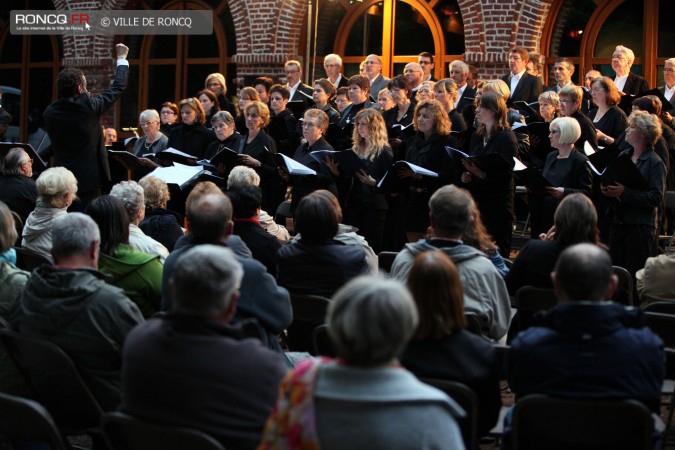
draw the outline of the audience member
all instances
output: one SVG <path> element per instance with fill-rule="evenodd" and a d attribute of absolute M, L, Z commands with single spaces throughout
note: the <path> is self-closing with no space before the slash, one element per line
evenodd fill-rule
<path fill-rule="evenodd" d="M 18 215 L 24 223 L 28 216 L 35 208 L 38 194 L 35 180 L 32 179 L 33 173 L 32 165 L 33 161 L 25 151 L 19 147 L 14 147 L 7 152 L 2 163 L 2 178 L 0 178 L 0 200 L 8 206 L 10 210 L 18 214 Z"/>
<path fill-rule="evenodd" d="M 485 435 L 494 427 L 501 407 L 501 396 L 499 386 L 499 366 L 496 359 L 494 346 L 481 337 L 466 330 L 468 322 L 464 314 L 464 301 L 462 287 L 457 267 L 443 251 L 434 250 L 424 252 L 416 256 L 410 269 L 407 285 L 415 301 L 419 317 L 418 326 L 401 359 L 401 363 L 418 377 L 448 380 L 465 384 L 477 395 L 479 402 L 478 435 Z"/>
<path fill-rule="evenodd" d="M 237 260 L 243 266 L 244 274 L 240 289 L 240 294 L 233 323 L 235 324 L 247 319 L 257 319 L 261 339 L 267 347 L 280 353 L 282 352 L 278 335 L 291 324 L 293 316 L 288 292 L 277 285 L 273 277 L 267 273 L 265 267 L 257 261 L 249 258 L 237 256 Z M 181 256 L 191 248 L 206 244 L 210 244 L 229 247 L 233 225 L 232 220 L 232 206 L 230 201 L 222 192 L 200 188 L 191 192 L 186 203 L 186 209 L 188 224 L 192 237 L 190 242 L 172 252 L 165 262 L 162 283 L 162 311 L 168 311 L 172 309 L 173 300 L 169 294 L 169 282 Z"/>
<path fill-rule="evenodd" d="M 631 399 L 643 402 L 654 414 L 660 414 L 662 384 L 664 379 L 664 351 L 662 342 L 644 323 L 639 310 L 608 302 L 617 286 L 617 277 L 613 273 L 610 257 L 605 250 L 591 244 L 581 244 L 570 247 L 561 253 L 551 277 L 559 304 L 543 316 L 538 325 L 523 331 L 512 343 L 506 356 L 507 374 L 510 388 L 519 398 L 531 394 L 541 394 L 574 399 Z M 504 443 L 508 448 L 510 443 L 508 432 L 509 416 L 507 416 Z"/>
<path fill-rule="evenodd" d="M 462 238 L 471 220 L 472 199 L 468 192 L 453 185 L 441 187 L 429 199 L 430 219 L 430 238 L 413 243 L 407 244 L 396 257 L 391 270 L 391 277 L 404 281 L 408 279 L 410 268 L 416 256 L 426 251 L 439 249 L 448 255 L 457 267 L 464 292 L 464 307 L 466 314 L 475 316 L 481 334 L 494 340 L 499 340 L 506 334 L 511 317 L 510 300 L 504 281 L 496 268 L 483 252 L 463 243 Z"/>
<path fill-rule="evenodd" d="M 341 216 L 338 203 L 332 201 L 333 196 L 317 191 L 306 196 L 301 200 L 294 215 L 295 229 L 301 237 L 277 251 L 277 279 L 279 284 L 293 293 L 318 295 L 328 297 L 352 278 L 369 271 L 365 249 L 359 245 L 349 245 L 335 239 Z"/>
<path fill-rule="evenodd" d="M 55 219 L 52 228 L 54 266 L 43 265 L 33 271 L 11 315 L 10 322 L 13 329 L 26 336 L 45 339 L 58 346 L 70 356 L 85 382 L 104 411 L 111 411 L 119 406 L 121 395 L 121 377 L 122 349 L 125 338 L 130 330 L 144 320 L 137 306 L 127 298 L 122 289 L 110 285 L 103 281 L 105 277 L 98 269 L 100 235 L 96 223 L 89 217 L 80 213 L 69 213 Z"/>
<path fill-rule="evenodd" d="M 658 302 L 667 301 L 671 302 L 675 301 L 675 285 L 670 277 L 675 273 L 675 255 L 662 254 L 657 256 L 647 258 L 644 268 L 640 269 L 636 274 L 637 290 L 640 300 L 639 304 L 643 308 L 654 302 Z"/>
<path fill-rule="evenodd" d="M 150 236 L 145 234 L 139 225 L 145 218 L 145 197 L 143 187 L 134 181 L 122 181 L 111 188 L 110 195 L 121 200 L 126 210 L 129 221 L 129 245 L 133 248 L 146 254 L 159 257 L 161 263 L 163 264 L 169 253 L 168 249 L 162 244 Z"/>
<path fill-rule="evenodd" d="M 145 217 L 138 226 L 147 235 L 151 237 L 163 245 L 170 251 L 172 251 L 177 240 L 185 233 L 181 226 L 182 222 L 182 218 L 177 214 L 167 209 L 167 204 L 170 199 L 170 195 L 167 183 L 153 176 L 146 176 L 139 181 L 139 185 L 143 188 L 145 200 Z"/>
<path fill-rule="evenodd" d="M 36 184 L 38 195 L 35 209 L 31 212 L 26 221 L 23 230 L 22 247 L 37 253 L 53 262 L 51 249 L 52 245 L 51 233 L 54 220 L 58 217 L 67 214 L 67 210 L 74 200 L 79 187 L 74 174 L 64 167 L 55 167 L 46 170 L 38 177 Z"/>
<path fill-rule="evenodd" d="M 238 235 L 251 251 L 253 258 L 264 264 L 268 272 L 273 276 L 277 275 L 276 258 L 276 253 L 282 244 L 273 236 L 265 231 L 258 220 L 262 197 L 258 186 L 250 185 L 236 187 L 228 188 L 227 194 L 232 204 L 233 212 L 233 234 Z"/>
<path fill-rule="evenodd" d="M 146 254 L 129 246 L 129 219 L 122 200 L 112 195 L 104 195 L 91 202 L 87 209 L 87 214 L 92 217 L 97 224 L 100 231 L 100 251 L 98 265 L 100 271 L 110 277 L 105 280 L 115 286 L 124 290 L 126 295 L 137 305 L 144 317 L 148 318 L 159 310 L 162 292 L 162 265 L 158 256 Z"/>
<path fill-rule="evenodd" d="M 281 356 L 263 347 L 257 339 L 246 338 L 241 329 L 230 325 L 235 313 L 244 271 L 234 254 L 227 248 L 214 245 L 200 245 L 185 252 L 179 259 L 169 285 L 173 298 L 173 311 L 162 318 L 153 319 L 134 329 L 126 340 L 123 353 L 122 376 L 123 395 L 120 410 L 142 420 L 203 431 L 216 439 L 226 448 L 255 449 L 259 441 L 265 420 L 273 405 L 278 384 L 287 370 Z"/>
<path fill-rule="evenodd" d="M 327 316 L 330 336 L 341 359 L 337 361 L 305 360 L 282 381 L 276 404 L 267 422 L 259 449 L 288 448 L 322 448 L 326 449 L 373 448 L 419 449 L 421 444 L 429 448 L 449 448 L 463 450 L 464 446 L 459 429 L 453 417 L 461 413 L 455 402 L 439 391 L 422 383 L 406 370 L 398 366 L 397 358 L 414 332 L 418 322 L 418 316 L 411 295 L 396 281 L 371 277 L 361 277 L 348 284 L 337 293 L 331 302 Z"/>

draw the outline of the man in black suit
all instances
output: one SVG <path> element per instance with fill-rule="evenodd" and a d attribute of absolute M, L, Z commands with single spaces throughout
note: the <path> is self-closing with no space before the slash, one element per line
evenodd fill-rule
<path fill-rule="evenodd" d="M 519 47 L 513 47 L 510 52 L 509 57 L 509 61 L 510 73 L 502 76 L 501 78 L 509 87 L 511 91 L 510 97 L 512 101 L 524 101 L 528 103 L 537 102 L 539 96 L 543 91 L 541 79 L 539 77 L 531 75 L 526 71 L 526 65 L 529 59 L 529 53 L 525 48 Z"/>
<path fill-rule="evenodd" d="M 313 88 L 301 82 L 303 73 L 300 62 L 296 60 L 289 60 L 284 65 L 284 70 L 287 81 L 287 87 L 290 93 L 290 101 L 303 101 L 307 107 L 314 103 L 312 96 L 313 92 Z"/>
<path fill-rule="evenodd" d="M 342 60 L 340 56 L 336 54 L 329 54 L 324 57 L 324 67 L 328 80 L 335 86 L 336 90 L 344 86 L 344 87 L 348 86 L 348 79 L 341 73 L 342 67 Z"/>
<path fill-rule="evenodd" d="M 631 67 L 634 61 L 634 54 L 632 50 L 619 44 L 616 48 L 612 56 L 612 67 L 616 75 L 612 78 L 618 90 L 626 94 L 634 96 L 650 89 L 647 81 L 642 77 L 630 72 Z"/>
<path fill-rule="evenodd" d="M 562 57 L 556 59 L 554 66 L 554 75 L 556 82 L 554 85 L 550 86 L 545 89 L 546 92 L 551 91 L 559 93 L 562 88 L 568 85 L 575 85 L 572 81 L 572 77 L 574 73 L 574 64 L 567 58 Z"/>
<path fill-rule="evenodd" d="M 469 72 L 469 68 L 467 64 L 459 60 L 451 61 L 449 68 L 450 76 L 457 85 L 459 94 L 454 106 L 460 113 L 463 109 L 463 108 L 473 103 L 476 93 L 476 89 L 468 86 L 467 79 Z"/>
<path fill-rule="evenodd" d="M 665 84 L 661 87 L 659 89 L 664 96 L 675 109 L 675 58 L 670 58 L 665 61 L 664 72 L 664 80 Z M 675 120 L 669 112 L 664 112 L 662 115 L 664 119 L 671 127 L 675 127 Z"/>
<path fill-rule="evenodd" d="M 71 206 L 70 211 L 82 211 L 91 200 L 101 195 L 101 187 L 110 180 L 110 173 L 100 120 L 101 116 L 110 109 L 126 87 L 129 71 L 129 64 L 126 58 L 130 49 L 122 43 L 116 45 L 117 67 L 113 83 L 106 91 L 95 97 L 89 97 L 86 79 L 82 70 L 75 68 L 66 68 L 59 73 L 57 80 L 60 98 L 47 107 L 44 113 L 46 128 L 51 140 L 56 166 L 64 166 L 74 174 L 78 181 L 78 200 Z"/>

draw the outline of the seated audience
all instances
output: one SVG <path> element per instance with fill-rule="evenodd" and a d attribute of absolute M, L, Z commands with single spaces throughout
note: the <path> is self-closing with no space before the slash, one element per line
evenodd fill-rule
<path fill-rule="evenodd" d="M 169 253 L 168 249 L 163 245 L 151 237 L 145 234 L 139 226 L 145 217 L 145 205 L 144 190 L 139 184 L 134 181 L 122 181 L 111 188 L 110 195 L 121 200 L 127 213 L 129 220 L 129 245 L 133 248 L 147 254 L 159 257 L 162 265 Z"/>
<path fill-rule="evenodd" d="M 100 235 L 96 223 L 89 217 L 80 213 L 63 214 L 54 220 L 51 233 L 55 266 L 42 265 L 33 271 L 9 319 L 13 329 L 26 336 L 48 340 L 62 349 L 69 355 L 96 399 L 105 411 L 111 411 L 119 406 L 121 395 L 121 379 L 122 347 L 126 336 L 133 327 L 145 320 L 137 306 L 129 300 L 122 290 L 106 283 L 103 275 L 98 269 Z"/>
<path fill-rule="evenodd" d="M 253 258 L 264 264 L 268 272 L 273 276 L 277 275 L 276 260 L 276 252 L 281 246 L 278 240 L 264 230 L 258 220 L 262 197 L 258 187 L 251 185 L 230 188 L 227 193 L 233 207 L 233 234 L 238 235 L 251 251 Z"/>
<path fill-rule="evenodd" d="M 372 277 L 361 277 L 344 286 L 332 299 L 327 316 L 329 335 L 335 346 L 340 359 L 332 361 L 309 359 L 302 362 L 282 382 L 276 404 L 266 424 L 259 449 L 289 448 L 356 449 L 398 449 L 443 448 L 463 450 L 464 446 L 460 432 L 454 418 L 459 412 L 455 402 L 438 390 L 422 383 L 399 365 L 397 359 L 415 330 L 418 320 L 414 302 L 404 287 L 395 281 Z"/>
<path fill-rule="evenodd" d="M 28 217 L 25 223 L 22 235 L 22 247 L 37 253 L 53 262 L 51 249 L 52 245 L 51 231 L 54 220 L 58 217 L 67 214 L 67 209 L 73 202 L 76 197 L 77 187 L 77 181 L 72 172 L 63 167 L 56 167 L 45 170 L 39 177 L 36 182 L 38 197 L 35 208 Z"/>
<path fill-rule="evenodd" d="M 123 289 L 128 297 L 136 304 L 146 318 L 151 316 L 159 310 L 162 292 L 162 265 L 158 256 L 144 253 L 129 245 L 129 219 L 122 200 L 112 195 L 104 195 L 93 200 L 87 207 L 87 214 L 93 218 L 100 230 L 100 251 L 98 267 L 101 272 L 109 276 L 107 280 L 110 284 Z"/>
<path fill-rule="evenodd" d="M 35 180 L 32 179 L 33 174 L 32 167 L 33 161 L 22 148 L 16 147 L 10 149 L 4 158 L 2 165 L 2 178 L 0 178 L 0 200 L 8 206 L 10 210 L 18 214 L 22 221 L 25 222 L 29 214 L 34 210 L 38 195 Z"/>
<path fill-rule="evenodd" d="M 167 204 L 170 199 L 170 195 L 167 183 L 153 176 L 146 176 L 139 181 L 139 185 L 143 188 L 145 200 L 145 217 L 138 226 L 139 226 L 144 233 L 159 242 L 170 251 L 172 251 L 176 242 L 185 233 L 181 226 L 182 222 L 182 218 L 177 214 L 167 209 Z"/>
<path fill-rule="evenodd" d="M 277 282 L 293 293 L 319 295 L 329 298 L 340 287 L 353 278 L 368 271 L 368 265 L 363 247 L 358 245 L 348 245 L 334 239 L 337 233 L 341 212 L 335 202 L 331 201 L 331 196 L 323 194 L 319 191 L 308 195 L 302 199 L 294 215 L 295 229 L 302 237 L 277 251 Z"/>
<path fill-rule="evenodd" d="M 514 296 L 518 289 L 524 286 L 531 286 L 551 289 L 552 285 L 550 274 L 560 253 L 569 246 L 580 243 L 589 243 L 600 246 L 599 232 L 597 226 L 597 212 L 591 200 L 583 194 L 577 193 L 565 197 L 560 203 L 556 210 L 554 217 L 554 226 L 545 234 L 540 235 L 538 239 L 530 239 L 521 250 L 515 260 L 506 278 L 507 287 L 510 294 Z"/>
<path fill-rule="evenodd" d="M 212 245 L 201 245 L 190 249 L 180 257 L 170 282 L 173 295 L 173 311 L 162 318 L 153 319 L 134 329 L 126 340 L 123 353 L 122 376 L 123 394 L 121 411 L 143 420 L 179 427 L 186 427 L 202 431 L 217 439 L 225 448 L 254 449 L 259 442 L 265 420 L 273 405 L 277 386 L 286 371 L 286 366 L 281 356 L 263 347 L 257 339 L 246 338 L 241 329 L 230 325 L 236 311 L 240 285 L 244 276 L 243 270 L 235 255 L 228 248 Z"/>
<path fill-rule="evenodd" d="M 6 204 L 0 201 L 0 318 L 9 321 L 10 317 L 10 312 L 29 279 L 30 273 L 16 268 L 16 253 L 13 248 L 17 235 L 13 216 Z M 3 346 L 0 350 L 0 392 L 31 398 L 33 393 L 18 370 Z"/>
<path fill-rule="evenodd" d="M 419 377 L 456 381 L 467 385 L 477 395 L 479 402 L 478 435 L 485 435 L 495 426 L 501 406 L 501 398 L 499 386 L 499 368 L 495 355 L 494 347 L 484 339 L 466 330 L 468 323 L 464 313 L 462 286 L 457 268 L 444 252 L 437 250 L 423 252 L 415 257 L 406 283 L 415 301 L 419 317 L 419 322 L 414 335 L 401 359 L 401 363 L 409 370 Z"/>
<path fill-rule="evenodd" d="M 507 332 L 511 317 L 510 299 L 503 279 L 488 257 L 483 252 L 463 243 L 462 238 L 471 220 L 472 200 L 468 192 L 453 185 L 439 188 L 429 199 L 430 217 L 430 238 L 407 244 L 397 256 L 392 266 L 391 277 L 403 281 L 407 281 L 414 258 L 425 251 L 438 249 L 447 254 L 457 267 L 464 292 L 464 307 L 466 314 L 475 316 L 481 334 L 493 340 L 500 340 Z"/>
<path fill-rule="evenodd" d="M 646 261 L 644 268 L 639 270 L 636 274 L 637 285 L 637 290 L 640 300 L 640 306 L 643 308 L 653 302 L 670 301 L 675 301 L 675 285 L 670 277 L 675 273 L 675 254 L 667 255 L 663 254 L 653 257 L 649 257 Z"/>
<path fill-rule="evenodd" d="M 577 244 L 562 252 L 551 275 L 559 304 L 542 317 L 539 324 L 521 332 L 513 342 L 506 356 L 507 376 L 511 390 L 519 397 L 531 394 L 541 394 L 574 399 L 633 399 L 641 402 L 655 414 L 660 414 L 662 384 L 664 379 L 664 356 L 663 343 L 645 324 L 639 310 L 608 302 L 617 286 L 617 277 L 613 273 L 611 259 L 605 250 L 590 244 Z M 503 444 L 511 443 L 507 436 Z M 507 416 L 506 425 L 511 417 Z"/>
<path fill-rule="evenodd" d="M 233 323 L 238 323 L 247 319 L 257 319 L 262 342 L 269 348 L 282 353 L 278 335 L 291 324 L 293 316 L 288 292 L 277 285 L 274 279 L 260 262 L 246 257 L 237 256 L 238 262 L 243 266 L 244 274 L 240 289 L 240 295 Z M 169 281 L 176 267 L 176 263 L 180 256 L 191 248 L 205 244 L 210 244 L 229 247 L 233 225 L 232 220 L 232 206 L 230 201 L 220 190 L 207 190 L 198 186 L 190 194 L 186 203 L 186 211 L 188 224 L 192 237 L 187 244 L 174 250 L 165 262 L 162 284 L 162 311 L 171 311 L 173 300 L 169 294 Z"/>
<path fill-rule="evenodd" d="M 236 166 L 230 173 L 227 180 L 227 185 L 228 189 L 250 185 L 255 186 L 259 186 L 260 182 L 260 177 L 253 169 L 243 166 Z M 282 225 L 277 224 L 272 217 L 265 210 L 260 210 L 258 221 L 265 231 L 275 237 L 283 244 L 287 243 L 290 239 L 290 235 L 287 229 Z"/>

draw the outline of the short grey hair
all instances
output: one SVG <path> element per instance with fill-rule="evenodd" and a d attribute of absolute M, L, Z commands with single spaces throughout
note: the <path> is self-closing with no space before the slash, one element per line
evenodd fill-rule
<path fill-rule="evenodd" d="M 215 315 L 229 307 L 234 293 L 239 289 L 244 275 L 243 268 L 232 251 L 226 247 L 206 244 L 196 246 L 187 251 L 177 259 L 171 280 L 172 288 L 174 311 L 191 315 L 208 318 Z"/>
<path fill-rule="evenodd" d="M 54 207 L 62 208 L 68 206 L 63 201 L 62 196 L 67 193 L 77 194 L 77 180 L 73 173 L 64 167 L 53 167 L 46 170 L 40 175 L 36 181 L 36 186 L 39 198 Z"/>
<path fill-rule="evenodd" d="M 52 248 L 51 253 L 57 263 L 60 259 L 76 255 L 86 254 L 90 251 L 92 243 L 100 243 L 100 232 L 97 224 L 90 216 L 82 213 L 73 212 L 57 217 L 54 221 L 51 232 L 52 242 Z"/>
<path fill-rule="evenodd" d="M 155 121 L 160 121 L 160 117 L 158 112 L 156 110 L 152 109 L 149 109 L 142 111 L 139 116 L 139 119 L 141 122 L 147 119 L 149 119 Z"/>
<path fill-rule="evenodd" d="M 469 69 L 468 65 L 464 62 L 460 60 L 456 60 L 451 62 L 449 66 L 451 70 L 454 67 L 460 67 L 463 73 L 466 75 L 469 73 Z"/>
<path fill-rule="evenodd" d="M 342 58 L 339 55 L 335 54 L 329 54 L 324 57 L 324 65 L 328 60 L 332 59 L 336 61 L 336 63 L 342 66 L 343 64 Z"/>
<path fill-rule="evenodd" d="M 631 49 L 626 47 L 622 45 L 617 45 L 619 46 L 616 46 L 614 51 L 613 53 L 619 52 L 624 54 L 631 64 L 632 64 L 635 58 L 634 52 Z"/>
<path fill-rule="evenodd" d="M 669 64 L 675 66 L 675 58 L 668 58 L 670 59 L 666 59 L 664 63 L 664 67 Z"/>
<path fill-rule="evenodd" d="M 134 221 L 140 211 L 145 208 L 145 196 L 143 188 L 136 181 L 123 181 L 113 186 L 110 192 L 110 195 L 121 200 L 127 212 L 130 222 Z"/>
<path fill-rule="evenodd" d="M 232 169 L 229 175 L 227 181 L 227 189 L 237 188 L 248 185 L 259 186 L 260 182 L 260 177 L 254 169 L 244 166 L 237 166 Z"/>
<path fill-rule="evenodd" d="M 20 147 L 12 147 L 5 156 L 3 162 L 2 167 L 2 171 L 3 175 L 8 176 L 13 176 L 22 175 L 20 168 L 23 163 L 26 162 L 29 158 L 28 154 Z"/>
<path fill-rule="evenodd" d="M 575 119 L 571 117 L 560 117 L 553 119 L 548 128 L 557 125 L 560 131 L 559 136 L 559 142 L 562 144 L 573 144 L 581 137 L 581 130 L 579 122 Z"/>
<path fill-rule="evenodd" d="M 222 122 L 228 125 L 230 125 L 234 123 L 234 119 L 229 111 L 218 111 L 212 116 L 211 120 L 211 124 L 215 124 L 217 122 Z"/>
<path fill-rule="evenodd" d="M 434 227 L 454 238 L 461 238 L 465 231 L 471 219 L 472 203 L 472 198 L 468 191 L 453 185 L 447 185 L 438 189 L 431 197 L 429 201 L 430 214 L 435 219 Z"/>
<path fill-rule="evenodd" d="M 351 281 L 335 294 L 329 306 L 326 320 L 329 327 L 329 335 L 336 347 L 338 355 L 350 364 L 363 367 L 372 367 L 386 364 L 401 355 L 417 327 L 418 321 L 418 313 L 412 296 L 403 284 L 395 280 L 387 279 L 380 276 L 362 276 Z"/>

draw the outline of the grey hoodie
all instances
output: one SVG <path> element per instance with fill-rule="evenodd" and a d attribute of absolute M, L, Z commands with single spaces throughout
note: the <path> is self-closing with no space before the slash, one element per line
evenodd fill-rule
<path fill-rule="evenodd" d="M 105 283 L 103 274 L 93 269 L 61 269 L 45 265 L 34 270 L 15 306 L 10 317 L 12 328 L 25 335 L 48 340 L 63 349 L 73 360 L 93 394 L 105 410 L 115 409 L 120 401 L 120 385 L 121 355 L 124 340 L 128 332 L 136 325 L 144 320 L 137 306 L 128 299 L 122 290 Z"/>
<path fill-rule="evenodd" d="M 51 253 L 52 246 L 51 231 L 53 222 L 57 217 L 67 214 L 66 208 L 55 208 L 38 206 L 28 217 L 25 224 L 22 235 L 23 237 L 21 246 L 38 253 L 44 256 L 53 263 L 53 259 Z"/>
<path fill-rule="evenodd" d="M 392 266 L 391 277 L 406 282 L 414 258 L 425 251 L 434 250 L 441 250 L 451 258 L 457 267 L 464 292 L 464 307 L 466 315 L 473 315 L 477 317 L 481 326 L 481 334 L 494 340 L 500 340 L 508 330 L 511 318 L 510 298 L 504 280 L 488 257 L 482 252 L 470 246 L 463 244 L 451 245 L 439 247 L 429 244 L 427 240 L 421 240 L 417 242 L 406 244 L 402 251 L 398 254 Z"/>

